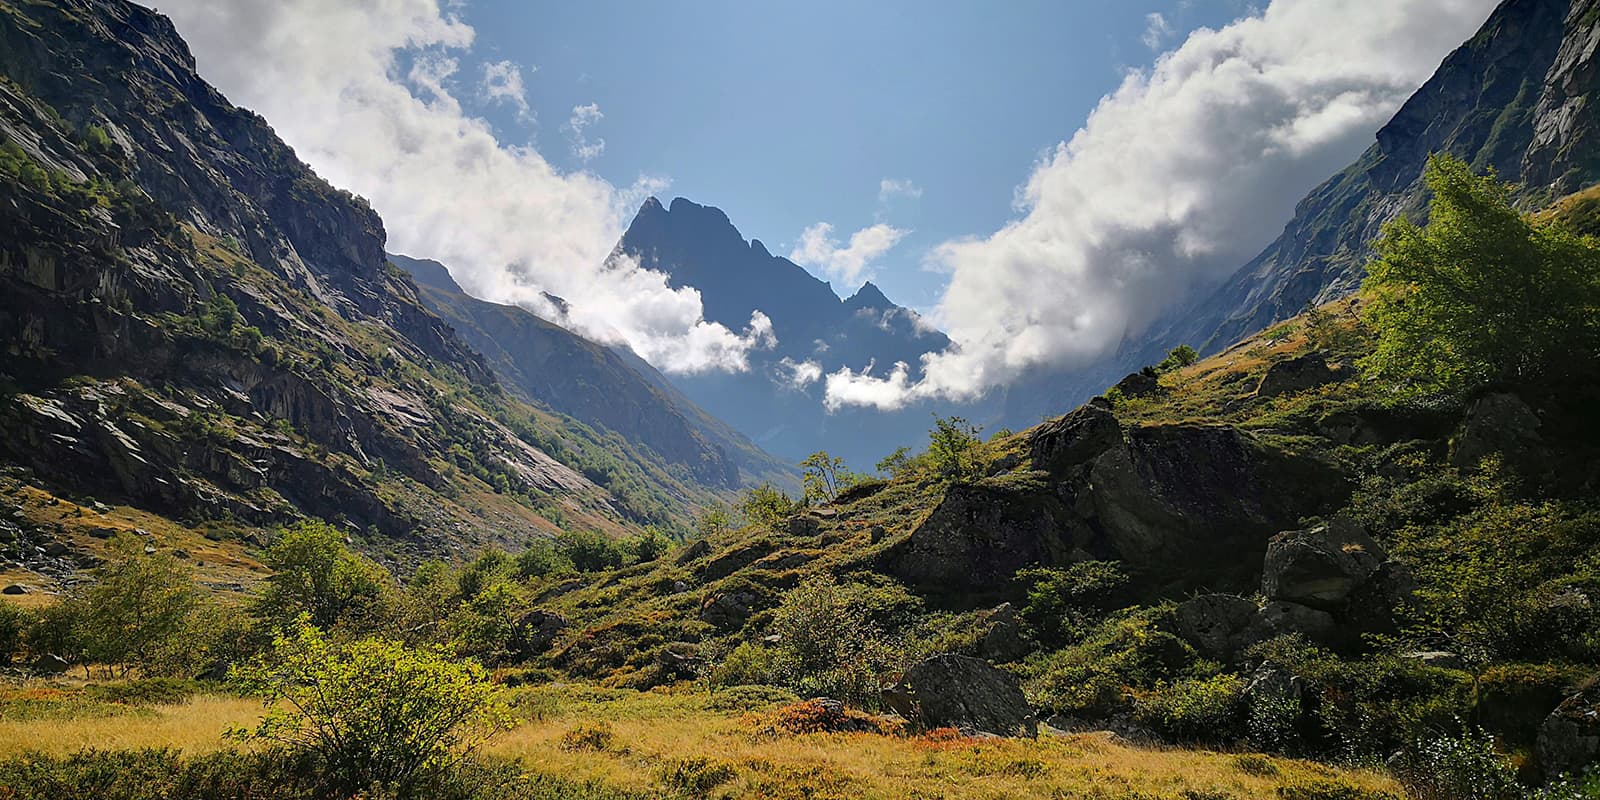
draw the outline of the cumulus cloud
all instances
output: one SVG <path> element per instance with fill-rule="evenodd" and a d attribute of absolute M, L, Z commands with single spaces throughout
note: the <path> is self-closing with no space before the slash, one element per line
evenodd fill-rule
<path fill-rule="evenodd" d="M 780 374 L 786 385 L 796 389 L 803 389 L 821 379 L 823 375 L 823 367 L 818 361 L 809 359 L 799 363 L 788 357 L 783 357 L 778 364 Z"/>
<path fill-rule="evenodd" d="M 1172 27 L 1163 14 L 1159 12 L 1152 12 L 1146 15 L 1146 28 L 1140 39 L 1145 45 L 1153 50 L 1157 50 L 1161 48 L 1172 34 Z"/>
<path fill-rule="evenodd" d="M 526 95 L 521 68 L 512 62 L 504 61 L 485 63 L 482 84 L 483 95 L 489 100 L 510 105 L 518 111 L 519 116 L 526 117 L 530 114 L 530 107 Z"/>
<path fill-rule="evenodd" d="M 820 222 L 806 228 L 788 257 L 796 263 L 821 269 L 828 276 L 848 286 L 855 286 L 870 277 L 868 270 L 871 262 L 895 246 L 909 231 L 881 223 L 856 231 L 849 238 L 848 244 L 843 245 L 832 236 L 833 227 L 830 223 Z"/>
<path fill-rule="evenodd" d="M 1496 0 L 1394 0 L 1366 5 L 1355 15 L 1343 0 L 1275 0 L 1267 8 L 1217 30 L 1199 29 L 1147 69 L 1133 71 L 1091 112 L 1083 128 L 1045 154 L 1017 194 L 1018 218 L 986 237 L 946 242 L 932 253 L 932 264 L 950 276 L 933 318 L 956 343 L 950 351 L 924 356 L 920 380 L 842 372 L 828 377 L 829 403 L 893 407 L 895 396 L 970 398 L 1033 367 L 1069 368 L 1109 352 L 1187 292 L 1232 273 L 1282 229 L 1300 196 L 1355 157 L 1400 105 L 1485 18 Z"/>
<path fill-rule="evenodd" d="M 910 378 L 910 368 L 906 362 L 899 361 L 894 364 L 889 373 L 881 377 L 872 375 L 876 364 L 870 363 L 860 373 L 846 367 L 826 376 L 825 383 L 824 406 L 831 412 L 847 406 L 871 407 L 881 411 L 898 411 L 916 399 L 915 386 Z"/>
<path fill-rule="evenodd" d="M 884 178 L 880 182 L 878 198 L 880 204 L 886 204 L 898 198 L 919 199 L 922 195 L 922 188 L 910 180 Z"/>
<path fill-rule="evenodd" d="M 660 191 L 665 183 L 647 177 L 620 188 L 586 172 L 562 172 L 532 148 L 499 142 L 488 122 L 464 108 L 459 95 L 485 92 L 482 80 L 458 86 L 459 60 L 469 55 L 475 31 L 434 0 L 357 0 L 335 3 L 318 0 L 167 0 L 161 4 L 194 50 L 200 73 L 235 101 L 264 115 L 298 154 L 333 184 L 366 196 L 383 216 L 393 251 L 442 260 L 466 289 L 485 299 L 520 304 L 598 340 L 627 345 L 659 367 L 673 371 L 747 369 L 746 353 L 771 341 L 771 324 L 758 317 L 739 333 L 703 319 L 699 294 L 691 288 L 671 288 L 664 277 L 627 260 L 605 262 L 628 217 L 648 194 Z M 482 76 L 506 102 L 519 91 L 520 71 L 491 66 Z M 547 300 L 545 292 L 567 300 L 565 311 Z"/>
<path fill-rule="evenodd" d="M 604 138 L 589 139 L 587 133 L 588 129 L 605 117 L 596 103 L 574 106 L 566 128 L 570 137 L 574 156 L 585 163 L 602 154 L 606 144 Z"/>

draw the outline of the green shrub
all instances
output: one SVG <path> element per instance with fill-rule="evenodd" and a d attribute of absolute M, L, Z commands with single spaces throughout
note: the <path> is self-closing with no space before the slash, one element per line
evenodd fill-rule
<path fill-rule="evenodd" d="M 380 615 L 392 580 L 382 567 L 348 548 L 344 532 L 319 520 L 306 520 L 282 530 L 262 559 L 272 573 L 263 581 L 263 588 L 257 598 L 255 615 L 275 626 L 292 626 L 300 614 L 308 615 L 312 624 L 323 629 L 344 625 L 370 630 Z"/>
<path fill-rule="evenodd" d="M 1184 677 L 1198 662 L 1193 648 L 1177 637 L 1162 630 L 1158 624 L 1166 611 L 1159 609 L 1128 610 L 1113 614 L 1080 642 L 1058 651 L 1032 659 L 1025 665 L 1030 677 L 1028 685 L 1038 703 L 1060 713 L 1102 718 L 1125 706 L 1130 690 L 1151 690 L 1162 683 Z"/>
<path fill-rule="evenodd" d="M 673 790 L 685 793 L 692 797 L 704 797 L 709 791 L 734 779 L 737 773 L 734 767 L 728 763 L 697 756 L 670 760 L 660 771 L 660 779 L 663 785 Z"/>
<path fill-rule="evenodd" d="M 554 544 L 556 551 L 566 561 L 582 572 L 591 572 L 618 568 L 624 563 L 626 556 L 623 546 L 602 533 L 592 530 L 563 531 L 556 538 Z"/>
<path fill-rule="evenodd" d="M 1466 731 L 1458 736 L 1443 736 L 1419 742 L 1407 751 L 1395 766 L 1396 776 L 1413 800 L 1516 800 L 1524 796 L 1513 768 L 1496 750 L 1493 738 L 1480 729 Z"/>
<path fill-rule="evenodd" d="M 304 624 L 292 635 L 279 635 L 270 650 L 235 671 L 235 678 L 244 690 L 263 697 L 267 707 L 258 727 L 230 731 L 234 738 L 278 744 L 295 753 L 309 754 L 324 762 L 329 779 L 344 791 L 359 791 L 375 786 L 406 793 L 447 773 L 496 731 L 510 727 L 512 721 L 499 693 L 480 666 L 462 661 L 440 648 L 410 649 L 396 642 L 368 638 L 336 645 L 315 628 Z"/>
<path fill-rule="evenodd" d="M 564 733 L 561 739 L 560 748 L 570 752 L 580 752 L 584 751 L 599 752 L 610 750 L 616 743 L 617 738 L 614 730 L 608 722 L 602 722 L 580 724 Z"/>
<path fill-rule="evenodd" d="M 0 601 L 0 668 L 7 666 L 23 651 L 26 633 L 33 622 L 32 615 L 23 608 L 10 602 Z"/>
<path fill-rule="evenodd" d="M 1315 782 L 1277 788 L 1276 792 L 1282 800 L 1403 800 L 1390 792 L 1361 788 L 1341 781 L 1331 780 L 1323 780 Z"/>
<path fill-rule="evenodd" d="M 1243 773 L 1257 777 L 1270 778 L 1280 774 L 1279 768 L 1267 757 L 1257 754 L 1241 754 L 1233 758 L 1232 762 L 1234 767 Z"/>
<path fill-rule="evenodd" d="M 762 685 L 732 685 L 714 692 L 706 704 L 707 710 L 720 711 L 755 711 L 778 705 L 794 703 L 798 701 L 798 696 L 788 690 Z"/>
<path fill-rule="evenodd" d="M 893 617 L 906 595 L 903 588 L 838 583 L 828 574 L 812 578 L 786 594 L 774 612 L 771 628 L 779 638 L 773 649 L 772 675 L 777 682 L 805 696 L 828 696 L 855 706 L 873 708 L 881 702 L 879 690 L 885 675 L 904 669 L 908 654 L 902 644 L 887 633 L 882 622 L 885 616 Z"/>
<path fill-rule="evenodd" d="M 1245 681 L 1236 675 L 1222 674 L 1207 678 L 1183 680 L 1160 686 L 1153 691 L 1138 696 L 1134 704 L 1134 715 L 1137 720 L 1169 738 L 1184 741 L 1227 742 L 1239 737 L 1243 724 L 1245 707 L 1244 698 Z"/>
<path fill-rule="evenodd" d="M 84 690 L 87 697 L 102 702 L 136 705 L 168 705 L 182 703 L 200 691 L 201 687 L 192 680 L 167 677 L 88 684 Z"/>
<path fill-rule="evenodd" d="M 1128 578 L 1118 562 L 1089 561 L 1073 564 L 1064 569 L 1034 568 L 1019 570 L 1015 579 L 1027 585 L 1027 599 L 1022 609 L 1022 615 L 1042 642 L 1052 644 L 1077 640 L 1086 635 L 1102 617 L 1122 601 Z"/>

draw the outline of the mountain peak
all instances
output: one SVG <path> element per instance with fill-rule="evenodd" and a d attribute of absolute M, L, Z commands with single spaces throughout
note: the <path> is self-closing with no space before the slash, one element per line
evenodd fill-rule
<path fill-rule="evenodd" d="M 892 309 L 896 305 L 890 301 L 877 286 L 870 281 L 868 281 L 862 285 L 858 291 L 844 302 L 846 306 L 852 309 L 874 308 L 879 309 Z"/>

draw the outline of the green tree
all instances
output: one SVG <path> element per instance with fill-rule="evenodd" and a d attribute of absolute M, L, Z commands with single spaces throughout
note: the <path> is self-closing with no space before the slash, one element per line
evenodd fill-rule
<path fill-rule="evenodd" d="M 569 563 L 581 572 L 592 572 L 621 567 L 626 557 L 621 545 L 604 534 L 593 530 L 562 531 L 555 539 L 555 550 Z"/>
<path fill-rule="evenodd" d="M 0 670 L 9 666 L 15 657 L 22 652 L 26 634 L 33 621 L 31 615 L 22 607 L 8 602 L 0 601 Z"/>
<path fill-rule="evenodd" d="M 854 705 L 876 706 L 884 676 L 903 667 L 906 653 L 873 617 L 870 587 L 839 584 L 828 574 L 810 579 L 786 594 L 774 614 L 771 631 L 778 636 L 771 667 L 775 679 L 806 696 L 826 695 Z"/>
<path fill-rule="evenodd" d="M 1402 219 L 1386 225 L 1363 288 L 1366 318 L 1377 337 L 1375 351 L 1361 362 L 1368 375 L 1414 392 L 1463 391 L 1495 381 L 1519 383 L 1592 371 L 1600 346 L 1600 243 L 1523 215 L 1513 207 L 1510 188 L 1492 175 L 1476 176 L 1464 162 L 1445 154 L 1430 157 L 1424 178 L 1433 196 L 1426 228 Z"/>
<path fill-rule="evenodd" d="M 799 465 L 802 471 L 803 496 L 806 503 L 824 503 L 833 502 L 842 490 L 857 482 L 859 478 L 847 468 L 842 458 L 832 456 L 825 451 L 817 451 L 806 458 Z"/>
<path fill-rule="evenodd" d="M 878 472 L 891 478 L 898 478 L 913 468 L 916 458 L 912 455 L 909 447 L 901 446 L 879 461 L 874 467 Z"/>
<path fill-rule="evenodd" d="M 959 416 L 936 418 L 934 427 L 930 434 L 930 443 L 927 455 L 934 470 L 942 477 L 956 479 L 972 478 L 979 470 L 977 452 L 980 444 L 979 429 Z"/>
<path fill-rule="evenodd" d="M 101 663 L 148 667 L 159 649 L 184 629 L 185 622 L 198 601 L 191 574 L 185 565 L 167 553 L 146 554 L 143 540 L 131 534 L 122 534 L 111 540 L 106 561 L 93 570 L 94 582 L 81 597 L 83 612 L 77 621 L 90 658 Z"/>
<path fill-rule="evenodd" d="M 229 731 L 235 739 L 272 743 L 322 759 L 333 789 L 350 794 L 379 790 L 410 798 L 422 783 L 449 771 L 496 732 L 511 728 L 512 718 L 484 669 L 438 646 L 413 649 L 391 640 L 364 639 L 342 644 L 331 642 L 304 618 L 293 633 L 280 633 L 269 650 L 232 673 L 241 688 L 264 699 L 266 711 L 256 728 Z"/>
<path fill-rule="evenodd" d="M 673 541 L 654 526 L 648 526 L 639 534 L 629 540 L 625 546 L 631 555 L 634 563 L 647 563 L 657 560 L 672 550 L 674 545 Z"/>
<path fill-rule="evenodd" d="M 769 483 L 764 483 L 746 491 L 737 509 L 751 523 L 772 527 L 799 509 L 800 504 L 773 486 Z"/>
<path fill-rule="evenodd" d="M 545 541 L 532 542 L 516 559 L 516 569 L 518 576 L 525 579 L 549 575 L 572 569 L 573 565 L 558 550 L 553 542 Z"/>
<path fill-rule="evenodd" d="M 390 580 L 383 568 L 349 549 L 340 530 L 318 520 L 306 520 L 283 530 L 264 556 L 264 564 L 271 570 L 257 599 L 256 615 L 271 624 L 282 625 L 290 623 L 303 613 L 309 616 L 313 624 L 325 629 L 341 624 L 370 627 L 381 608 Z"/>
<path fill-rule="evenodd" d="M 1157 374 L 1165 374 L 1192 365 L 1198 361 L 1199 355 L 1195 349 L 1185 343 L 1171 350 L 1167 356 L 1153 368 Z"/>
<path fill-rule="evenodd" d="M 732 516 L 728 507 L 720 503 L 715 503 L 703 509 L 696 519 L 696 533 L 701 538 L 710 538 L 718 535 L 728 530 L 732 524 Z"/>

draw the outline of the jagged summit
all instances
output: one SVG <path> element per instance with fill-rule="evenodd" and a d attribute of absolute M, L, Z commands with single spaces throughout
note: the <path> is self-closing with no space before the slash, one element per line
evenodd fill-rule
<path fill-rule="evenodd" d="M 896 307 L 873 282 L 867 281 L 856 293 L 844 301 L 845 306 L 851 310 L 862 309 L 891 309 Z"/>

